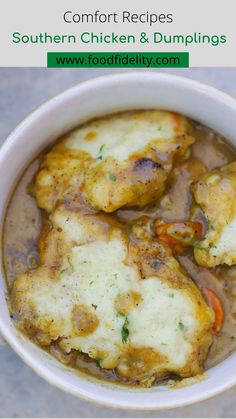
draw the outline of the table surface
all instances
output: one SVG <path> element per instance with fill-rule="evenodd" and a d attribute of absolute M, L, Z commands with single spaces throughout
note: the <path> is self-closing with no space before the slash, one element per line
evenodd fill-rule
<path fill-rule="evenodd" d="M 48 384 L 35 374 L 9 347 L 0 348 L 0 417 L 78 417 L 82 418 L 105 417 L 124 417 L 129 418 L 150 417 L 174 417 L 179 418 L 192 417 L 236 417 L 236 387 L 210 400 L 187 407 L 163 411 L 143 412 L 112 409 L 93 404 L 66 394 Z M 3 142 L 12 129 L 31 111 L 46 100 L 67 88 L 83 80 L 109 73 L 122 72 L 117 70 L 59 69 L 15 68 L 1 68 L 0 73 L 0 142 Z M 192 69 L 179 69 L 164 71 L 169 73 L 178 74 L 210 84 L 236 97 L 236 68 L 196 68 Z"/>

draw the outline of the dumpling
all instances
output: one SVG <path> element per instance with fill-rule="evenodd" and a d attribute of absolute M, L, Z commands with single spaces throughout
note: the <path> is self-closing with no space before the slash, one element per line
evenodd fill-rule
<path fill-rule="evenodd" d="M 65 353 L 70 353 L 71 349 L 79 350 L 98 362 L 102 368 L 114 369 L 123 379 L 149 386 L 158 379 L 173 373 L 183 377 L 190 377 L 202 372 L 203 364 L 212 341 L 211 329 L 214 319 L 214 314 L 205 301 L 199 289 L 181 268 L 169 249 L 152 239 L 146 240 L 131 239 L 127 233 L 112 216 L 105 215 L 83 214 L 69 210 L 61 205 L 50 217 L 50 225 L 43 230 L 40 242 L 40 266 L 21 275 L 16 279 L 12 292 L 12 302 L 23 329 L 35 337 L 43 346 L 57 340 L 60 347 Z"/>
<path fill-rule="evenodd" d="M 62 142 L 54 146 L 51 151 L 44 156 L 32 187 L 33 194 L 36 198 L 38 206 L 51 213 L 59 203 L 65 202 L 74 208 L 78 205 L 88 205 L 96 210 L 100 210 L 110 213 L 122 207 L 131 206 L 142 207 L 160 197 L 163 193 L 166 181 L 176 159 L 187 157 L 188 149 L 195 140 L 191 135 L 191 126 L 185 117 L 169 112 L 153 110 L 155 111 L 139 111 L 122 113 L 108 117 L 95 120 L 84 125 L 65 136 Z"/>
<path fill-rule="evenodd" d="M 201 177 L 193 186 L 193 194 L 196 202 L 202 210 L 206 218 L 208 224 L 205 238 L 196 245 L 194 249 L 194 255 L 198 264 L 207 268 L 211 268 L 221 264 L 225 264 L 230 266 L 236 263 L 236 161 L 219 169 L 209 172 Z"/>

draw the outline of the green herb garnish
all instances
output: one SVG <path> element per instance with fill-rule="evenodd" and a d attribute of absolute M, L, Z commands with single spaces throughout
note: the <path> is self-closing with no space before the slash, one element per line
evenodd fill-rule
<path fill-rule="evenodd" d="M 102 144 L 99 149 L 99 154 L 97 158 L 95 159 L 98 160 L 102 160 L 103 158 L 102 153 L 105 146 L 105 144 Z"/>
<path fill-rule="evenodd" d="M 187 329 L 185 325 L 184 325 L 182 321 L 181 320 L 178 324 L 179 329 L 182 331 L 186 331 Z"/>
<path fill-rule="evenodd" d="M 117 316 L 126 317 L 124 313 L 120 312 L 117 312 Z"/>
<path fill-rule="evenodd" d="M 127 343 L 128 338 L 129 334 L 128 326 L 129 322 L 128 323 L 128 319 L 126 316 L 121 332 L 122 343 Z"/>
<path fill-rule="evenodd" d="M 168 295 L 170 298 L 174 298 L 175 294 L 174 296 L 174 293 L 168 293 Z"/>
<path fill-rule="evenodd" d="M 109 180 L 114 181 L 116 181 L 116 176 L 114 174 L 110 173 L 108 173 L 108 176 Z"/>
<path fill-rule="evenodd" d="M 97 361 L 98 365 L 102 368 L 102 364 L 104 360 L 103 358 L 98 358 Z"/>

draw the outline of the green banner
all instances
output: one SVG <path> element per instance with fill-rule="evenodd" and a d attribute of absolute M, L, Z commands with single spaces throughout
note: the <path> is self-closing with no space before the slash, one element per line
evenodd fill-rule
<path fill-rule="evenodd" d="M 52 68 L 59 67 L 63 68 L 67 67 L 92 68 L 90 67 L 99 68 L 111 67 L 120 68 L 158 68 L 189 67 L 189 52 L 151 52 L 147 53 L 143 52 L 79 52 L 48 52 L 47 57 L 47 67 Z"/>

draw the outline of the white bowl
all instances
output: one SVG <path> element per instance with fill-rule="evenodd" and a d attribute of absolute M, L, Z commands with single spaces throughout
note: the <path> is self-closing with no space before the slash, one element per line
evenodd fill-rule
<path fill-rule="evenodd" d="M 0 218 L 2 227 L 7 204 L 17 180 L 27 165 L 43 148 L 62 134 L 79 124 L 92 117 L 99 116 L 116 111 L 130 109 L 160 108 L 178 112 L 195 119 L 222 134 L 236 146 L 236 101 L 224 94 L 212 88 L 194 81 L 166 74 L 144 72 L 138 72 L 97 78 L 78 85 L 54 98 L 46 103 L 27 117 L 11 134 L 0 150 Z M 32 343 L 18 332 L 10 318 L 5 296 L 7 291 L 2 270 L 0 285 L 0 332 L 6 340 L 25 362 L 50 383 L 71 394 L 114 407 L 130 409 L 160 409 L 178 407 L 205 399 L 225 390 L 236 383 L 236 353 L 228 357 L 225 361 L 206 372 L 206 379 L 191 386 L 177 389 L 171 389 L 167 387 L 156 387 L 149 389 L 130 388 L 112 383 L 106 383 L 66 367 Z"/>

